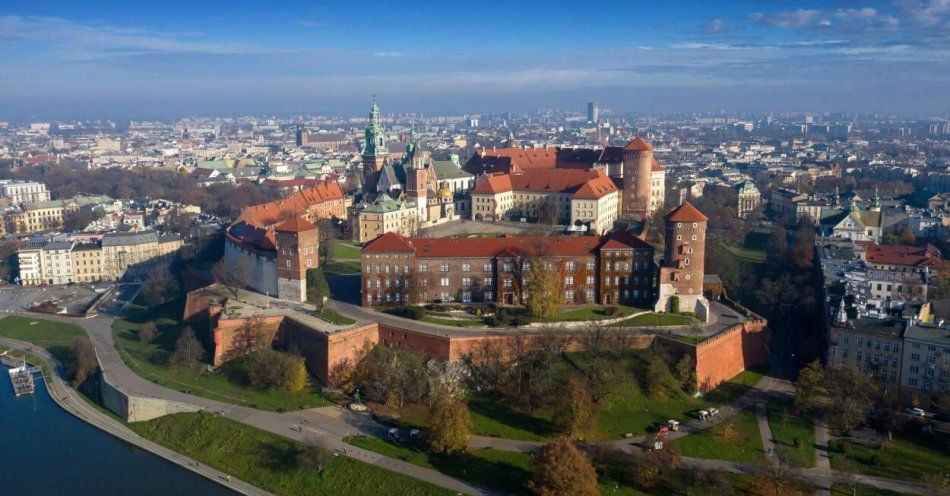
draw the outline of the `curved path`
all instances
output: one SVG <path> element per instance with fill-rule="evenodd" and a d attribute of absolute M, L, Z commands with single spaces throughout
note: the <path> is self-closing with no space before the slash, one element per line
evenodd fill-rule
<path fill-rule="evenodd" d="M 344 443 L 342 438 L 359 434 L 382 437 L 385 433 L 384 428 L 365 415 L 342 410 L 340 418 L 331 417 L 313 410 L 287 413 L 269 412 L 206 399 L 159 386 L 138 376 L 123 362 L 115 345 L 112 332 L 113 316 L 106 314 L 83 320 L 25 313 L 19 315 L 29 318 L 56 320 L 78 325 L 87 332 L 96 350 L 102 369 L 117 386 L 127 393 L 187 403 L 201 407 L 211 412 L 218 412 L 224 417 L 299 441 L 314 437 L 320 438 L 332 449 L 358 460 L 435 484 L 460 493 L 476 495 L 495 495 L 495 492 L 448 476 L 441 473 Z M 113 423 L 122 425 L 112 419 L 108 419 Z"/>
<path fill-rule="evenodd" d="M 60 362 L 44 349 L 30 343 L 0 337 L 0 345 L 29 352 L 44 360 L 49 367 L 52 375 L 51 381 L 44 380 L 51 399 L 67 412 L 99 429 L 133 445 L 140 447 L 180 466 L 204 476 L 209 479 L 239 493 L 250 496 L 265 496 L 271 493 L 234 477 L 230 477 L 226 474 L 208 466 L 201 464 L 186 456 L 143 438 L 112 417 L 93 407 L 72 388 L 65 383 L 65 372 Z"/>

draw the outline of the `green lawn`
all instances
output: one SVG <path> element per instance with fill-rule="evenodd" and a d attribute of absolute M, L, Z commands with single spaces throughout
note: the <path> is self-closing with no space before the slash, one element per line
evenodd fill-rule
<path fill-rule="evenodd" d="M 766 257 L 766 251 L 763 249 L 754 249 L 743 246 L 737 246 L 727 243 L 722 243 L 722 245 L 729 253 L 742 260 L 755 263 L 761 263 L 765 261 Z"/>
<path fill-rule="evenodd" d="M 329 258 L 338 260 L 343 259 L 360 260 L 361 249 L 359 246 L 348 240 L 333 239 L 329 241 Z"/>
<path fill-rule="evenodd" d="M 850 443 L 846 454 L 837 449 L 831 449 L 831 466 L 838 471 L 848 469 L 847 463 L 843 461 L 851 459 L 857 472 L 862 474 L 920 482 L 927 475 L 940 472 L 950 466 L 950 451 L 925 437 L 913 441 L 907 438 L 894 437 L 894 440 L 886 442 L 884 446 L 876 449 L 854 443 Z"/>
<path fill-rule="evenodd" d="M 612 326 L 623 327 L 643 327 L 670 326 L 687 325 L 698 322 L 696 318 L 690 315 L 651 312 L 644 314 L 638 315 L 628 319 L 612 324 Z"/>
<path fill-rule="evenodd" d="M 892 491 L 861 486 L 857 486 L 856 496 L 903 496 L 907 493 L 900 493 Z M 851 496 L 854 494 L 850 485 L 844 484 L 833 484 L 831 490 L 831 496 Z"/>
<path fill-rule="evenodd" d="M 677 440 L 677 444 L 683 456 L 691 457 L 755 463 L 765 461 L 761 437 L 754 411 L 746 408 L 730 419 L 714 427 L 698 432 Z"/>
<path fill-rule="evenodd" d="M 117 347 L 124 362 L 138 375 L 162 386 L 215 400 L 248 406 L 264 410 L 278 411 L 285 410 L 290 411 L 332 404 L 315 389 L 294 393 L 278 390 L 258 390 L 247 387 L 236 377 L 237 363 L 229 363 L 209 373 L 202 367 L 187 369 L 173 369 L 166 364 L 181 329 L 180 319 L 183 309 L 183 299 L 160 306 L 151 309 L 137 308 L 124 318 L 116 319 L 113 325 L 113 333 Z M 154 319 L 159 329 L 159 335 L 150 343 L 140 343 L 136 333 L 141 324 Z M 194 325 L 199 340 L 208 341 L 207 329 Z"/>
<path fill-rule="evenodd" d="M 463 454 L 455 455 L 442 455 L 430 453 L 419 447 L 412 447 L 372 437 L 358 436 L 345 440 L 350 444 L 413 464 L 439 471 L 455 478 L 508 494 L 531 494 L 527 486 L 531 468 L 531 457 L 530 453 L 500 451 L 488 449 L 472 449 Z"/>
<path fill-rule="evenodd" d="M 355 274 L 360 274 L 361 270 L 361 265 L 359 259 L 355 260 L 330 260 L 323 266 L 325 274 L 350 275 Z"/>
<path fill-rule="evenodd" d="M 316 316 L 333 324 L 340 325 L 350 325 L 356 323 L 356 320 L 350 318 L 342 315 L 330 307 L 325 307 L 322 311 L 315 314 Z"/>
<path fill-rule="evenodd" d="M 0 336 L 32 343 L 47 350 L 61 362 L 64 362 L 69 345 L 75 338 L 87 336 L 84 330 L 77 325 L 69 323 L 17 316 L 8 316 L 0 320 Z"/>
<path fill-rule="evenodd" d="M 705 396 L 706 400 L 715 404 L 726 404 L 736 400 L 757 384 L 765 376 L 765 370 L 758 368 L 754 368 L 745 370 L 728 381 L 720 385 L 712 391 L 708 392 Z"/>
<path fill-rule="evenodd" d="M 550 320 L 559 321 L 580 321 L 618 318 L 636 312 L 644 311 L 644 309 L 622 305 L 617 305 L 616 313 L 611 315 L 607 315 L 605 306 L 593 306 L 566 310 L 559 313 L 556 317 Z"/>
<path fill-rule="evenodd" d="M 815 466 L 816 453 L 815 449 L 814 426 L 810 419 L 793 414 L 791 400 L 783 401 L 773 401 L 767 404 L 768 421 L 778 455 L 784 462 L 793 466 L 809 468 Z M 795 448 L 794 441 L 797 437 L 800 441 L 799 447 Z"/>
<path fill-rule="evenodd" d="M 421 319 L 421 321 L 436 324 L 455 327 L 485 327 L 486 325 L 483 321 L 470 319 L 463 319 L 457 320 L 426 316 Z"/>
<path fill-rule="evenodd" d="M 415 495 L 452 495 L 450 491 L 416 479 L 342 456 L 331 457 L 328 467 L 322 474 L 315 471 L 296 469 L 295 454 L 300 445 L 292 440 L 232 420 L 203 413 L 185 413 L 166 416 L 151 421 L 134 423 L 127 425 L 139 435 L 278 495 L 327 494 L 380 496 L 386 494 Z"/>

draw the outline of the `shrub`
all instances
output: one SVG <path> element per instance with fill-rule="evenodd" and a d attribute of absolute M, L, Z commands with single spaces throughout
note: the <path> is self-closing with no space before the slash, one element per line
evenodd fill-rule
<path fill-rule="evenodd" d="M 619 308 L 616 306 L 611 306 L 604 308 L 603 312 L 605 316 L 612 316 L 618 313 Z"/>
<path fill-rule="evenodd" d="M 678 313 L 680 310 L 680 301 L 678 296 L 675 295 L 670 297 L 669 301 L 670 307 L 670 312 L 673 313 Z"/>
<path fill-rule="evenodd" d="M 802 443 L 802 441 L 800 437 L 794 437 L 793 440 L 793 446 L 797 448 L 801 447 Z"/>

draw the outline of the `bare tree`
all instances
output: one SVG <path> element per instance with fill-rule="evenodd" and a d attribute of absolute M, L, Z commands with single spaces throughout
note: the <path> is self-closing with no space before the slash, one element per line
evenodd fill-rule
<path fill-rule="evenodd" d="M 259 349 L 263 344 L 264 325 L 259 319 L 249 319 L 244 321 L 240 327 L 236 330 L 234 336 L 231 341 L 231 345 L 226 354 L 228 360 L 236 358 L 250 353 Z"/>
<path fill-rule="evenodd" d="M 234 297 L 238 297 L 238 291 L 248 286 L 251 282 L 252 274 L 250 263 L 245 257 L 238 257 L 230 259 L 226 256 L 213 266 L 212 271 L 215 280 L 226 287 L 230 291 Z"/>

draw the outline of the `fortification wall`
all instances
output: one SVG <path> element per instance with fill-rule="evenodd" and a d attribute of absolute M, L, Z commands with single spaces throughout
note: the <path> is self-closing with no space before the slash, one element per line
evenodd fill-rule
<path fill-rule="evenodd" d="M 740 323 L 696 345 L 691 344 L 666 336 L 659 336 L 661 346 L 677 357 L 688 355 L 694 360 L 697 380 L 697 388 L 704 392 L 711 390 L 750 367 L 767 365 L 769 361 L 767 321 L 756 319 Z"/>
<path fill-rule="evenodd" d="M 221 365 L 231 357 L 235 341 L 238 337 L 239 329 L 251 319 L 229 319 L 219 318 L 212 330 L 212 364 L 217 367 Z M 274 341 L 285 317 L 281 316 L 269 316 L 252 319 L 259 327 L 258 339 L 263 343 L 270 343 Z"/>
<path fill-rule="evenodd" d="M 254 252 L 243 248 L 230 239 L 226 238 L 225 247 L 225 254 L 226 260 L 230 263 L 242 259 L 246 262 L 251 274 L 250 281 L 250 287 L 256 291 L 261 293 L 265 293 L 273 296 L 278 294 L 276 254 L 269 256 Z"/>
<path fill-rule="evenodd" d="M 106 408 L 127 422 L 135 422 L 146 421 L 174 413 L 193 412 L 200 411 L 201 407 L 180 402 L 136 395 L 127 393 L 111 383 L 105 373 L 100 373 L 100 391 L 103 402 Z"/>

